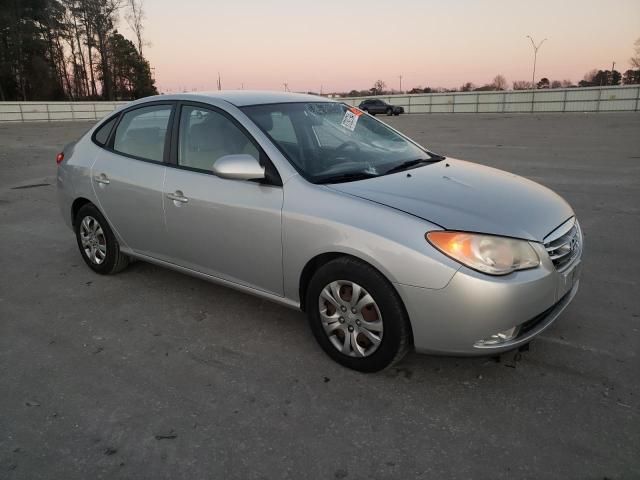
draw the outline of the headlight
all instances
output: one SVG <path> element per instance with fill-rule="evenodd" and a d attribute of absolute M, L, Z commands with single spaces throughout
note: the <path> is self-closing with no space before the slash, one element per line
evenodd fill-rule
<path fill-rule="evenodd" d="M 484 273 L 492 275 L 505 275 L 517 270 L 522 270 L 537 267 L 540 261 L 538 256 L 530 244 L 526 241 L 496 236 L 462 232 L 440 231 L 431 231 L 424 236 L 432 245 L 445 254 L 466 266 Z"/>

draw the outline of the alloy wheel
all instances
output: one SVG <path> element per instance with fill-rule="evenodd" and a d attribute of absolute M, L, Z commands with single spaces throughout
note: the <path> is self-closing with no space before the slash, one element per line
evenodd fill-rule
<path fill-rule="evenodd" d="M 99 265 L 105 261 L 107 253 L 106 237 L 102 228 L 98 221 L 93 216 L 85 216 L 82 220 L 80 226 L 80 238 L 83 251 L 87 258 L 94 264 Z"/>

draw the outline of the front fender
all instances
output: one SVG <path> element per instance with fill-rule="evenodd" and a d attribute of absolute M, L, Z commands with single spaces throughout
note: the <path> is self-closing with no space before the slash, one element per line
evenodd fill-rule
<path fill-rule="evenodd" d="M 325 253 L 344 253 L 363 260 L 379 270 L 391 282 L 431 289 L 439 289 L 445 287 L 460 266 L 430 246 L 424 238 L 425 232 L 440 228 L 422 219 L 391 208 L 321 186 L 309 183 L 300 177 L 295 177 L 285 184 L 285 199 L 283 209 L 283 279 L 285 297 L 298 302 L 300 281 L 304 267 L 312 258 Z"/>

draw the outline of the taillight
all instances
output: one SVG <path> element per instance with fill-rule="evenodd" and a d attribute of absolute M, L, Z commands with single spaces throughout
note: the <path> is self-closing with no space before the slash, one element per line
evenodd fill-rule
<path fill-rule="evenodd" d="M 64 159 L 64 152 L 61 152 L 56 155 L 56 164 L 59 165 Z"/>

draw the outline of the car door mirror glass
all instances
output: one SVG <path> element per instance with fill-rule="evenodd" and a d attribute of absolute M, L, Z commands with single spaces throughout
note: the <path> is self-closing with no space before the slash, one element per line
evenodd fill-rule
<path fill-rule="evenodd" d="M 230 154 L 221 157 L 215 161 L 212 167 L 212 172 L 217 176 L 228 179 L 245 180 L 261 180 L 265 178 L 265 170 L 254 157 L 248 154 Z"/>

